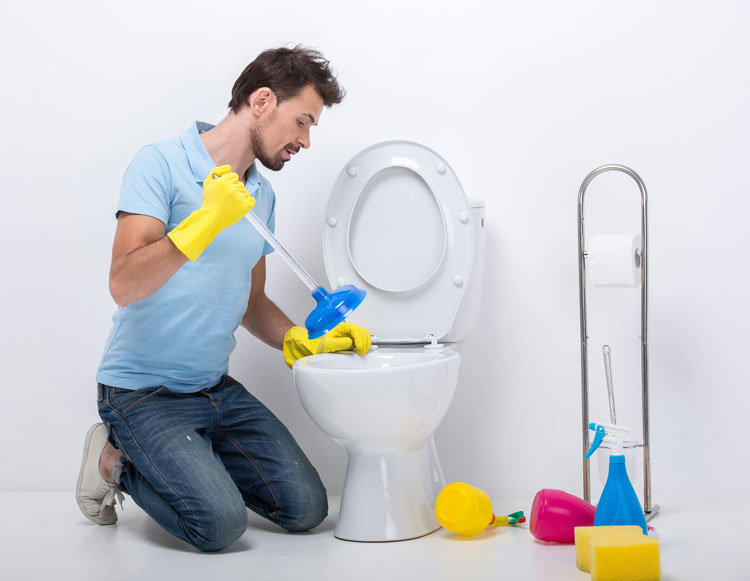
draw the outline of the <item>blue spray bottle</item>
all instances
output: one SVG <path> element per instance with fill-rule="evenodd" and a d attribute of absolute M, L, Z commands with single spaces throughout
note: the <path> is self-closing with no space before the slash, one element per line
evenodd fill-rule
<path fill-rule="evenodd" d="M 630 429 L 614 425 L 590 423 L 588 428 L 595 431 L 595 438 L 584 458 L 589 458 L 603 442 L 610 444 L 612 448 L 612 453 L 609 459 L 609 471 L 607 481 L 596 509 L 594 526 L 611 525 L 639 525 L 643 530 L 644 534 L 648 534 L 646 522 L 640 503 L 627 474 L 623 449 L 623 443 L 630 437 Z"/>

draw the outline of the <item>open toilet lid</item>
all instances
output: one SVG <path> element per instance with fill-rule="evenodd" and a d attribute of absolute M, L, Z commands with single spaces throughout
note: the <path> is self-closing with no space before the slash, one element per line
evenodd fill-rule
<path fill-rule="evenodd" d="M 324 254 L 326 270 L 332 288 L 352 284 L 367 291 L 365 300 L 348 319 L 367 328 L 382 342 L 423 342 L 429 334 L 440 340 L 450 331 L 470 275 L 474 249 L 473 225 L 470 204 L 457 178 L 445 160 L 424 145 L 406 141 L 388 141 L 371 146 L 354 156 L 342 170 L 334 186 L 327 206 L 324 233 Z"/>

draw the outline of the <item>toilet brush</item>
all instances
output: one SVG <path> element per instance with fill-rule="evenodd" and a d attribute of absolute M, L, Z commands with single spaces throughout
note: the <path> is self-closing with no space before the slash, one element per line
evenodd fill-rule
<path fill-rule="evenodd" d="M 611 349 L 609 345 L 603 345 L 602 349 L 603 353 L 605 372 L 605 376 L 608 393 L 609 404 L 611 424 L 615 425 L 617 424 L 616 417 L 615 404 L 612 379 L 611 358 Z"/>

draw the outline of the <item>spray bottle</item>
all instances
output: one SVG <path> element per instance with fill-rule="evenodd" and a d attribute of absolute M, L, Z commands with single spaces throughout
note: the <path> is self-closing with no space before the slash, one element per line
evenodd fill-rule
<path fill-rule="evenodd" d="M 630 428 L 608 424 L 602 424 L 590 423 L 588 427 L 596 432 L 595 438 L 584 458 L 589 458 L 603 442 L 612 446 L 612 453 L 609 460 L 609 471 L 606 483 L 596 510 L 594 522 L 594 526 L 613 525 L 639 525 L 643 530 L 644 534 L 648 534 L 646 522 L 637 496 L 628 477 L 625 465 L 625 458 L 623 450 L 623 443 L 630 437 Z"/>

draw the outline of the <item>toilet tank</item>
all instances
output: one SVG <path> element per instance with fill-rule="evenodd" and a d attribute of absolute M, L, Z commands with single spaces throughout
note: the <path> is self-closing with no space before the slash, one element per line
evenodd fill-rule
<path fill-rule="evenodd" d="M 450 331 L 445 337 L 441 338 L 440 342 L 459 342 L 466 338 L 473 328 L 478 317 L 483 286 L 484 264 L 484 238 L 485 206 L 484 201 L 470 199 L 470 203 L 474 233 L 474 253 L 471 272 L 462 300 Z"/>

